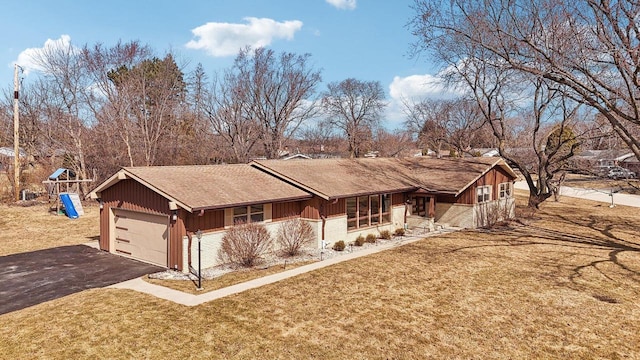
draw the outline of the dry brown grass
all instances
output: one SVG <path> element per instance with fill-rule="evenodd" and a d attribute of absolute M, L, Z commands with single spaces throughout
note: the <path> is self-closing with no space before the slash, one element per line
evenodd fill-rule
<path fill-rule="evenodd" d="M 243 269 L 222 275 L 213 279 L 203 279 L 201 283 L 203 290 L 197 290 L 197 280 L 193 281 L 186 280 L 173 280 L 153 279 L 146 276 L 141 279 L 153 284 L 162 286 L 191 294 L 200 294 L 230 286 L 262 277 L 278 273 L 315 262 L 317 261 L 303 261 L 299 262 L 275 265 L 265 268 L 257 268 Z"/>
<path fill-rule="evenodd" d="M 627 180 L 623 179 L 619 180 L 610 179 L 605 177 L 599 177 L 586 175 L 568 174 L 566 179 L 563 185 L 566 186 L 578 188 L 591 189 L 610 190 L 611 189 L 618 190 L 622 189 L 622 193 L 635 194 L 640 194 L 640 181 L 637 179 L 631 179 Z"/>
<path fill-rule="evenodd" d="M 611 209 L 603 204 L 564 198 L 560 203 L 544 202 L 542 211 L 525 220 L 530 226 L 515 225 L 491 231 L 465 231 L 425 240 L 382 253 L 346 262 L 192 308 L 182 306 L 132 291 L 108 289 L 91 290 L 0 316 L 1 358 L 174 358 L 293 359 L 481 359 L 640 359 L 640 235 L 638 210 L 621 206 Z"/>
<path fill-rule="evenodd" d="M 26 207 L 14 205 L 10 206 L 0 203 L 0 256 L 61 246 L 82 244 L 99 238 L 99 208 L 92 204 L 84 204 L 85 215 L 77 219 L 70 219 L 63 215 L 57 216 L 47 211 L 48 207 L 42 204 Z"/>

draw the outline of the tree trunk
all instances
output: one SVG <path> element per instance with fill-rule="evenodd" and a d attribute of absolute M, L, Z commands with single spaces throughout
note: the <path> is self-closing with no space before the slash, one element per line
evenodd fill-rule
<path fill-rule="evenodd" d="M 547 199 L 552 196 L 552 193 L 550 192 L 543 193 L 539 194 L 532 190 L 530 190 L 528 201 L 528 207 L 531 208 L 538 210 L 540 209 L 539 206 L 542 203 Z"/>

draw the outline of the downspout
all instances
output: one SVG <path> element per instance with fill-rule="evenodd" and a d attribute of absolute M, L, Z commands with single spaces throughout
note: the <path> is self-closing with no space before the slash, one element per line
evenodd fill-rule
<path fill-rule="evenodd" d="M 326 249 L 325 232 L 326 218 L 326 214 L 324 214 L 324 204 L 321 204 L 319 210 L 320 216 L 322 221 L 321 228 L 321 247 L 324 251 L 325 247 Z"/>
<path fill-rule="evenodd" d="M 187 258 L 188 262 L 188 266 L 189 272 L 191 272 L 192 264 L 191 248 L 192 246 L 192 237 L 193 233 L 190 231 L 186 231 L 186 234 L 188 238 L 188 245 L 187 250 L 188 254 Z"/>

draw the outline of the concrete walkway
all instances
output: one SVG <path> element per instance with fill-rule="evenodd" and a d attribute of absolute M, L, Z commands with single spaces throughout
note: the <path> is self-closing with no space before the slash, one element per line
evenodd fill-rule
<path fill-rule="evenodd" d="M 374 246 L 349 253 L 345 253 L 326 260 L 320 261 L 278 273 L 266 276 L 220 289 L 211 291 L 198 295 L 190 294 L 161 286 L 148 283 L 140 278 L 134 279 L 109 286 L 109 288 L 125 289 L 129 289 L 152 295 L 167 300 L 180 304 L 188 306 L 194 306 L 252 289 L 273 283 L 305 273 L 346 261 L 383 251 L 411 243 L 430 237 L 459 230 L 458 228 L 448 228 L 442 230 L 419 236 L 405 236 L 400 240 L 395 241 L 382 245 Z"/>
<path fill-rule="evenodd" d="M 561 196 L 571 197 L 602 202 L 610 204 L 612 203 L 612 196 L 614 205 L 622 205 L 636 207 L 640 207 L 640 195 L 635 195 L 619 193 L 611 193 L 611 190 L 603 189 L 595 190 L 597 189 L 589 189 L 575 188 L 564 186 L 562 186 L 560 190 Z M 519 181 L 514 184 L 516 189 L 528 190 L 528 184 L 524 181 Z"/>

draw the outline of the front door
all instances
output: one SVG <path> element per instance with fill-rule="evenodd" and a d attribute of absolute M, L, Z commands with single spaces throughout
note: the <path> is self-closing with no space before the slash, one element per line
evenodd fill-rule
<path fill-rule="evenodd" d="M 412 215 L 414 215 L 426 217 L 427 216 L 427 212 L 429 201 L 429 197 L 419 196 L 414 196 L 412 202 Z"/>

